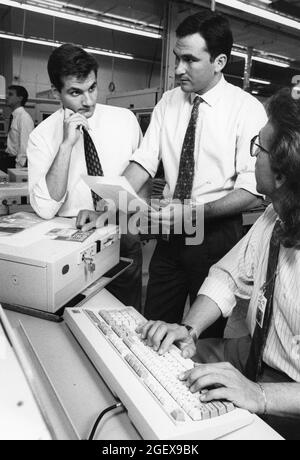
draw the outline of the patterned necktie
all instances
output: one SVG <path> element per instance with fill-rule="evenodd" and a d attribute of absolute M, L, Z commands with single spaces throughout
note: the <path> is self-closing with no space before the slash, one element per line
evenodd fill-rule
<path fill-rule="evenodd" d="M 96 148 L 93 141 L 88 132 L 85 128 L 83 128 L 84 144 L 85 156 L 87 168 L 88 175 L 95 176 L 103 176 L 103 170 L 99 158 Z M 92 191 L 92 195 L 95 211 L 97 208 L 97 202 L 101 199 L 96 193 Z"/>
<path fill-rule="evenodd" d="M 263 322 L 260 326 L 257 321 L 251 345 L 250 352 L 246 366 L 246 376 L 251 380 L 257 382 L 261 375 L 263 368 L 263 355 L 270 327 L 273 309 L 273 301 L 277 270 L 280 247 L 280 242 L 276 236 L 276 235 L 281 224 L 278 220 L 274 227 L 270 242 L 269 256 L 266 280 L 263 290 L 266 303 Z M 258 320 L 261 313 L 258 306 L 257 315 L 257 320 Z"/>
<path fill-rule="evenodd" d="M 195 145 L 196 129 L 199 111 L 199 107 L 203 100 L 200 96 L 195 98 L 191 116 L 189 124 L 186 133 L 183 145 L 180 162 L 178 178 L 173 197 L 175 199 L 179 199 L 182 203 L 186 199 L 190 199 L 192 194 L 194 178 L 195 163 L 194 156 Z"/>

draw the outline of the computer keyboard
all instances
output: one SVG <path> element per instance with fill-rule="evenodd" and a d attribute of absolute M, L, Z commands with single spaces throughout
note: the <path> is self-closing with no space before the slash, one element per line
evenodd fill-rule
<path fill-rule="evenodd" d="M 194 368 L 193 360 L 183 358 L 179 349 L 173 345 L 165 355 L 161 356 L 144 342 L 136 332 L 136 328 L 145 322 L 145 318 L 132 307 L 113 309 L 87 308 L 79 309 L 66 309 L 65 318 L 67 323 L 99 371 L 110 388 L 124 404 L 131 419 L 144 438 L 149 439 L 214 439 L 251 422 L 252 418 L 248 412 L 236 409 L 232 403 L 225 401 L 216 401 L 209 403 L 202 403 L 199 398 L 199 393 L 193 394 L 179 377 L 185 371 Z"/>

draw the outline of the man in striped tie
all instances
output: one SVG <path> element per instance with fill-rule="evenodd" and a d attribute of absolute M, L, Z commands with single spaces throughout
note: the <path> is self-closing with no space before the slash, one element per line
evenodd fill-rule
<path fill-rule="evenodd" d="M 251 155 L 256 158 L 257 191 L 270 197 L 272 203 L 246 236 L 218 263 L 212 267 L 207 278 L 201 288 L 198 297 L 184 321 L 185 326 L 149 321 L 141 330 L 142 334 L 159 353 L 164 353 L 174 341 L 182 348 L 184 357 L 192 357 L 201 364 L 180 377 L 186 381 L 192 392 L 198 392 L 202 402 L 224 399 L 231 401 L 237 406 L 258 414 L 285 437 L 300 440 L 300 223 L 300 101 L 290 89 L 284 89 L 272 98 L 268 106 L 269 122 L 251 142 Z M 250 301 L 247 322 L 250 334 L 239 339 L 209 339 L 196 341 L 200 334 L 220 316 L 228 317 L 236 305 L 236 296 Z"/>
<path fill-rule="evenodd" d="M 137 120 L 133 113 L 126 109 L 104 105 L 97 103 L 98 93 L 98 62 L 82 48 L 70 44 L 66 44 L 53 51 L 48 62 L 48 72 L 55 96 L 62 103 L 62 107 L 39 125 L 31 134 L 28 147 L 29 185 L 31 205 L 42 218 L 51 219 L 57 215 L 65 217 L 77 217 L 80 212 L 77 222 L 79 228 L 94 217 L 101 204 L 100 197 L 90 190 L 81 177 L 85 174 L 97 176 L 108 175 L 118 176 L 122 174 L 134 152 L 140 144 L 142 136 Z M 138 235 L 126 234 L 121 237 L 121 256 L 133 259 L 134 263 L 127 271 L 107 287 L 114 295 L 126 305 L 131 305 L 139 309 L 141 305 L 141 276 L 142 262 L 141 245 Z"/>

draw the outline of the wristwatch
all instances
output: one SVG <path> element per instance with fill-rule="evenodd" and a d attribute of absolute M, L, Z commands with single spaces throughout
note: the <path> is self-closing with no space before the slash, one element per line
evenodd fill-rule
<path fill-rule="evenodd" d="M 188 332 L 190 337 L 191 337 L 195 344 L 197 343 L 198 339 L 198 334 L 195 328 L 187 324 L 183 323 L 180 324 L 180 325 L 186 328 Z"/>

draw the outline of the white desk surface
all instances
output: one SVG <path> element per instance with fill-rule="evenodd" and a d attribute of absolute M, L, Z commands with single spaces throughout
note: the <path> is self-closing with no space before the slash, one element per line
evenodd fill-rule
<path fill-rule="evenodd" d="M 7 311 L 8 318 L 14 327 L 18 327 L 19 321 L 23 325 L 40 360 L 46 370 L 51 382 L 81 438 L 86 439 L 101 411 L 115 402 L 114 397 L 65 324 L 48 322 L 43 320 Z M 97 431 L 96 440 L 141 440 L 140 435 L 132 424 L 125 411 L 121 409 L 103 419 Z M 222 438 L 226 440 L 281 440 L 281 436 L 259 418 L 255 416 L 252 424 Z M 100 294 L 105 299 L 107 291 L 103 290 Z"/>

